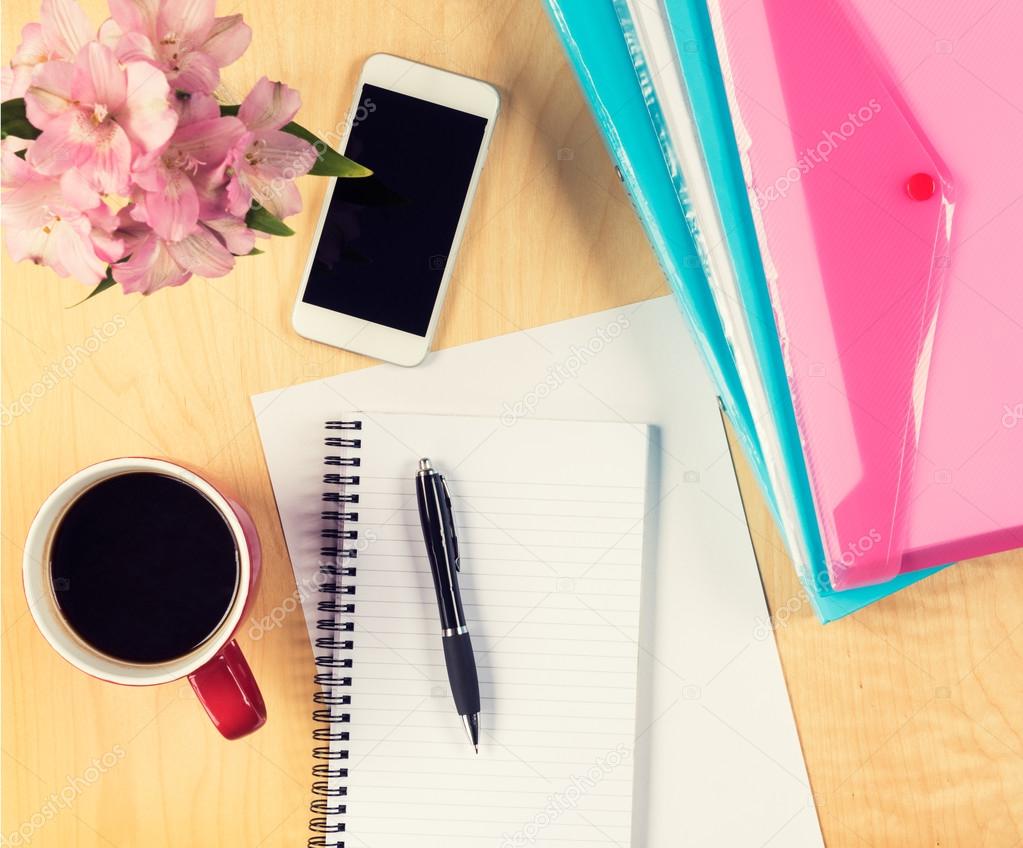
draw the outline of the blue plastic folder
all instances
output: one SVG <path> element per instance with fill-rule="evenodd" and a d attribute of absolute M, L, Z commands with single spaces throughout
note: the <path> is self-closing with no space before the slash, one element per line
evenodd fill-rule
<path fill-rule="evenodd" d="M 679 175 L 671 176 L 612 0 L 544 0 L 552 19 L 643 225 L 712 375 L 726 412 L 734 426 L 777 520 L 777 497 L 770 484 L 746 396 L 700 258 L 687 223 L 678 188 Z M 705 4 L 699 0 L 674 0 L 667 4 L 676 41 L 708 45 L 706 49 L 680 51 L 691 103 L 724 225 L 729 234 L 728 246 L 741 281 L 743 297 L 757 315 L 772 315 L 741 169 Z M 779 346 L 773 320 L 749 322 L 781 436 L 785 472 L 797 504 L 801 534 L 810 552 L 812 574 L 803 576 L 804 587 L 819 618 L 825 622 L 842 617 L 927 576 L 935 570 L 915 572 L 878 586 L 835 593 L 829 582 Z"/>
<path fill-rule="evenodd" d="M 598 11 L 598 4 L 585 2 L 567 3 L 552 2 L 547 4 L 626 188 L 665 275 L 691 327 L 699 348 L 719 392 L 723 407 L 738 432 L 759 480 L 764 484 L 767 479 L 748 404 L 693 240 L 679 210 L 676 194 L 666 175 L 661 151 L 649 125 L 644 104 L 618 24 L 610 4 Z"/>

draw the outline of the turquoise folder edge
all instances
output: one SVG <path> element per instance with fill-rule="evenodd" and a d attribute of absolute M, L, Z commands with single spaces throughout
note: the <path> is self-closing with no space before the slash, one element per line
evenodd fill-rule
<path fill-rule="evenodd" d="M 700 353 L 716 384 L 726 413 L 734 424 L 759 480 L 763 483 L 768 479 L 759 444 L 752 423 L 752 415 L 740 383 L 733 356 L 717 313 L 696 247 L 683 220 L 675 214 L 677 203 L 672 186 L 660 178 L 664 170 L 659 150 L 645 125 L 646 117 L 645 106 L 641 98 L 637 99 L 635 81 L 626 55 L 624 63 L 614 62 L 617 73 L 605 73 L 611 68 L 593 68 L 597 76 L 591 76 L 580 45 L 573 41 L 574 36 L 581 36 L 585 45 L 624 49 L 624 43 L 607 43 L 603 21 L 581 14 L 582 3 L 575 11 L 583 20 L 572 23 L 572 30 L 565 29 L 558 19 L 558 4 L 550 4 L 549 9 L 575 65 L 579 80 L 594 112 L 605 141 L 618 167 L 618 171 L 669 284 L 693 330 Z M 622 58 L 616 50 L 614 59 Z"/>
<path fill-rule="evenodd" d="M 687 320 L 719 392 L 726 413 L 735 426 L 776 520 L 778 516 L 776 497 L 768 481 L 761 450 L 730 347 L 715 308 L 713 298 L 663 156 L 612 0 L 543 0 L 552 21 L 663 270 Z M 802 528 L 815 558 L 814 578 L 802 582 L 818 618 L 825 623 L 850 614 L 939 570 L 933 569 L 905 575 L 882 585 L 835 593 L 828 580 L 812 502 L 786 382 L 779 388 L 776 376 L 769 389 L 773 403 L 788 411 L 792 427 L 783 433 L 786 467 L 803 469 L 801 476 L 789 478 L 794 485 Z M 706 77 L 716 72 L 721 99 L 713 98 L 713 85 L 704 86 L 708 96 L 692 105 L 698 125 L 732 129 L 705 6 L 703 5 L 704 28 L 690 26 L 687 31 L 701 33 L 713 49 L 694 51 L 708 63 L 696 71 Z M 705 152 L 715 156 L 715 173 L 727 173 L 729 153 L 739 171 L 741 196 L 736 198 L 731 180 L 728 210 L 740 222 L 743 209 L 752 226 L 733 134 L 726 143 Z M 740 254 L 747 264 L 755 251 L 755 279 L 764 280 L 754 231 L 742 230 L 746 240 Z M 696 9 L 690 6 L 685 17 L 672 20 L 677 42 Z M 781 362 L 777 338 L 772 335 L 773 355 L 768 348 L 770 368 Z M 761 356 L 765 340 L 761 332 L 754 340 Z M 724 114 L 715 113 L 723 103 Z"/>

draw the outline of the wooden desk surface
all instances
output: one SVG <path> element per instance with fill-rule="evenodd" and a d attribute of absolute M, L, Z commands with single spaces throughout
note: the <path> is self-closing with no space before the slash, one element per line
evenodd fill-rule
<path fill-rule="evenodd" d="M 39 268 L 3 261 L 3 397 L 2 833 L 25 827 L 36 847 L 304 846 L 309 812 L 311 654 L 300 612 L 260 641 L 240 637 L 268 701 L 271 718 L 265 729 L 242 742 L 224 743 L 212 729 L 185 682 L 140 690 L 102 684 L 74 671 L 51 651 L 33 626 L 20 586 L 21 547 L 35 509 L 55 485 L 81 466 L 120 454 L 160 454 L 203 467 L 235 490 L 252 511 L 265 544 L 266 574 L 254 616 L 280 608 L 295 590 L 248 399 L 252 393 L 371 364 L 367 359 L 303 341 L 289 327 L 289 311 L 325 184 L 309 176 L 300 181 L 306 204 L 292 239 L 274 239 L 266 255 L 242 260 L 233 276 L 140 298 L 111 291 L 78 308 L 65 309 L 84 294 L 80 286 Z M 387 51 L 483 78 L 502 88 L 504 107 L 436 342 L 445 347 L 663 294 L 666 287 L 552 31 L 536 0 L 302 0 L 298 2 L 221 0 L 219 13 L 243 12 L 255 32 L 247 55 L 224 73 L 227 85 L 241 93 L 263 73 L 297 87 L 304 95 L 301 123 L 321 133 L 333 127 L 351 99 L 358 68 L 371 52 Z M 830 846 L 1014 846 L 1023 839 L 1023 554 L 1018 552 L 958 566 L 826 629 L 814 620 L 748 469 L 741 468 L 741 482 L 825 838 Z M 3 10 L 3 56 L 10 57 L 23 24 L 38 17 L 37 0 L 8 0 Z M 99 332 L 69 372 L 52 380 L 53 367 Z M 8 422 L 7 408 L 27 391 L 27 408 Z M 103 3 L 84 3 L 98 25 Z M 786 845 L 783 830 L 769 844 Z"/>

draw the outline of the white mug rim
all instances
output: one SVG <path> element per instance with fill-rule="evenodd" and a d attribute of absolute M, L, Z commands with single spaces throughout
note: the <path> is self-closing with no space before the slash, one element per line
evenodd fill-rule
<path fill-rule="evenodd" d="M 80 470 L 62 482 L 41 505 L 31 525 L 26 541 L 23 562 L 23 576 L 26 599 L 37 627 L 52 647 L 66 660 L 79 669 L 97 678 L 124 685 L 158 685 L 188 676 L 213 659 L 231 639 L 242 617 L 250 589 L 252 563 L 244 528 L 229 500 L 209 482 L 191 470 L 167 460 L 142 457 L 126 457 L 101 461 Z M 193 651 L 177 659 L 155 664 L 130 663 L 110 657 L 85 644 L 70 627 L 60 612 L 51 589 L 46 555 L 53 532 L 67 507 L 87 489 L 106 479 L 123 474 L 142 471 L 160 473 L 182 481 L 206 496 L 218 509 L 229 526 L 235 541 L 239 568 L 237 589 L 231 607 L 213 635 Z"/>

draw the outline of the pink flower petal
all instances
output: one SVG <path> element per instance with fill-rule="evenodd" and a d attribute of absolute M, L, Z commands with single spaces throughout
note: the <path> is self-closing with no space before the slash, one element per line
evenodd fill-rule
<path fill-rule="evenodd" d="M 123 105 L 127 94 L 125 72 L 118 63 L 114 53 L 110 48 L 94 41 L 90 43 L 78 54 L 75 64 L 75 70 L 72 80 L 72 94 L 75 100 L 87 106 L 98 106 L 102 108 L 102 114 L 96 114 L 100 121 L 109 113 L 116 113 Z"/>
<path fill-rule="evenodd" d="M 12 258 L 16 261 L 28 260 L 50 267 L 61 277 L 72 275 L 84 283 L 94 286 L 105 275 L 106 263 L 96 255 L 89 237 L 89 222 L 84 219 L 72 221 L 48 216 L 44 226 L 28 229 L 9 227 L 5 228 L 5 240 Z"/>
<path fill-rule="evenodd" d="M 79 133 L 71 135 L 73 127 L 77 127 L 82 113 L 77 110 L 70 110 L 50 121 L 47 126 L 29 150 L 26 158 L 30 165 L 42 174 L 54 176 L 62 174 L 76 164 L 82 141 Z"/>
<path fill-rule="evenodd" d="M 225 216 L 201 220 L 200 223 L 213 231 L 231 253 L 237 256 L 248 254 L 254 248 L 255 238 L 255 233 L 245 225 L 241 219 L 233 216 Z"/>
<path fill-rule="evenodd" d="M 31 261 L 37 264 L 43 264 L 43 257 L 46 247 L 47 235 L 39 228 L 24 229 L 8 226 L 4 228 L 4 240 L 11 258 L 15 262 Z"/>
<path fill-rule="evenodd" d="M 71 106 L 72 94 L 72 81 L 74 74 L 74 67 L 71 63 L 62 61 L 52 61 L 36 66 L 31 84 L 25 94 L 26 114 L 31 124 L 44 131 L 53 120 L 66 113 Z"/>
<path fill-rule="evenodd" d="M 29 80 L 24 78 L 24 75 L 16 82 L 14 68 L 8 65 L 0 69 L 0 101 L 5 101 L 22 96 L 27 89 Z"/>
<path fill-rule="evenodd" d="M 66 272 L 86 285 L 97 285 L 106 273 L 107 262 L 96 255 L 92 242 L 87 233 L 78 232 L 68 221 L 61 221 L 54 226 L 49 239 L 47 254 L 53 257 Z"/>
<path fill-rule="evenodd" d="M 40 23 L 29 23 L 22 28 L 22 42 L 18 47 L 8 66 L 3 68 L 3 79 L 0 99 L 5 100 L 23 97 L 31 83 L 34 67 L 51 59 L 42 35 L 42 29 Z"/>
<path fill-rule="evenodd" d="M 120 222 L 119 214 L 114 212 L 104 203 L 102 203 L 91 209 L 86 210 L 83 215 L 89 222 L 92 228 L 93 233 L 100 230 L 107 234 L 112 234 L 119 228 Z"/>
<path fill-rule="evenodd" d="M 41 9 L 41 17 L 42 37 L 51 54 L 60 58 L 69 59 L 77 55 L 81 48 L 94 37 L 94 32 L 85 13 L 75 0 L 42 0 Z"/>
<path fill-rule="evenodd" d="M 17 98 L 23 97 L 31 83 L 32 75 L 32 66 L 26 65 L 20 65 L 13 67 L 8 66 L 0 69 L 0 100 L 4 101 Z"/>
<path fill-rule="evenodd" d="M 25 25 L 22 30 L 22 42 L 16 50 L 11 60 L 11 66 L 26 65 L 34 65 L 47 61 L 51 58 L 46 47 L 41 24 L 33 22 Z"/>
<path fill-rule="evenodd" d="M 201 276 L 211 278 L 224 276 L 234 268 L 235 258 L 221 242 L 218 238 L 205 228 L 199 228 L 195 233 L 179 241 L 166 243 L 167 250 L 180 265 Z"/>
<path fill-rule="evenodd" d="M 118 22 L 112 18 L 107 18 L 100 26 L 97 35 L 98 41 L 116 52 L 117 44 L 124 36 L 124 31 Z"/>
<path fill-rule="evenodd" d="M 242 15 L 236 14 L 228 16 L 216 18 L 213 26 L 207 38 L 199 48 L 202 52 L 211 57 L 220 68 L 226 67 L 236 61 L 245 51 L 251 42 L 252 30 L 243 20 Z"/>
<path fill-rule="evenodd" d="M 222 180 L 215 180 L 211 177 L 193 181 L 199 196 L 200 209 L 199 214 L 200 220 L 215 218 L 228 214 L 226 208 L 227 201 L 226 190 L 226 183 Z"/>
<path fill-rule="evenodd" d="M 22 157 L 15 155 L 22 151 L 26 151 L 32 145 L 31 141 L 13 136 L 9 136 L 0 142 L 0 183 L 5 188 L 15 188 L 19 187 L 36 176 L 35 172 Z"/>
<path fill-rule="evenodd" d="M 238 118 L 231 116 L 224 116 L 191 123 L 177 130 L 172 139 L 172 146 L 174 150 L 188 157 L 196 164 L 206 169 L 218 168 L 238 141 L 245 133 L 245 128 Z"/>
<path fill-rule="evenodd" d="M 94 230 L 91 235 L 93 249 L 97 257 L 107 264 L 113 264 L 121 260 L 125 254 L 124 242 L 102 231 Z"/>
<path fill-rule="evenodd" d="M 4 192 L 0 213 L 5 229 L 33 230 L 45 226 L 51 215 L 50 208 L 60 202 L 59 183 L 55 180 L 43 177 L 29 170 L 18 183 L 7 182 L 7 187 L 14 189 Z"/>
<path fill-rule="evenodd" d="M 108 264 L 112 264 L 121 260 L 126 254 L 126 249 L 125 239 L 115 234 L 118 219 L 104 204 L 95 209 L 87 211 L 86 215 L 91 227 L 89 235 L 95 255 Z"/>
<path fill-rule="evenodd" d="M 125 33 L 132 31 L 155 38 L 157 20 L 159 12 L 160 0 L 110 0 L 109 5 L 112 17 Z"/>
<path fill-rule="evenodd" d="M 238 116 L 249 130 L 278 129 L 287 123 L 294 117 L 301 105 L 301 97 L 297 91 L 279 82 L 271 82 L 265 75 L 256 84 L 246 97 L 239 110 Z"/>
<path fill-rule="evenodd" d="M 268 130 L 258 133 L 254 153 L 255 160 L 259 163 L 255 166 L 267 177 L 275 178 L 294 179 L 307 173 L 315 163 L 317 158 L 315 149 L 306 141 L 290 134 L 279 130 Z"/>
<path fill-rule="evenodd" d="M 108 0 L 112 16 L 125 32 L 133 31 L 155 38 L 161 0 Z"/>
<path fill-rule="evenodd" d="M 10 64 L 3 69 L 3 90 L 0 99 L 9 100 L 15 97 L 24 97 L 32 82 L 32 73 L 37 65 L 50 60 L 51 56 L 43 38 L 43 27 L 38 24 L 26 24 L 21 30 L 21 41 L 10 60 Z"/>
<path fill-rule="evenodd" d="M 228 182 L 226 193 L 226 209 L 232 215 L 244 219 L 251 207 L 252 199 L 252 193 L 239 176 L 235 176 Z"/>
<path fill-rule="evenodd" d="M 104 194 L 124 195 L 128 193 L 132 150 L 131 143 L 127 135 L 119 125 L 109 120 L 96 126 L 85 113 L 77 112 L 69 133 L 71 140 L 78 140 L 76 164 L 83 176 L 88 179 L 97 190 Z"/>
<path fill-rule="evenodd" d="M 182 42 L 189 46 L 198 46 L 207 38 L 213 28 L 215 8 L 215 0 L 164 0 L 160 11 L 158 24 L 161 33 L 173 33 Z"/>
<path fill-rule="evenodd" d="M 168 79 L 175 90 L 191 93 L 211 93 L 219 83 L 220 75 L 216 62 L 206 54 L 193 50 L 183 54 L 177 62 L 177 70 L 173 72 L 168 72 Z"/>
<path fill-rule="evenodd" d="M 179 115 L 178 124 L 179 129 L 189 124 L 218 117 L 220 116 L 220 109 L 216 98 L 209 94 L 198 93 L 184 95 L 178 94 L 171 97 L 171 105 Z"/>
<path fill-rule="evenodd" d="M 153 191 L 146 194 L 144 203 L 148 220 L 154 231 L 162 238 L 175 241 L 184 238 L 195 230 L 199 212 L 199 201 L 195 188 L 188 176 L 180 171 L 167 171 L 167 179 L 162 191 Z"/>
<path fill-rule="evenodd" d="M 163 162 L 161 149 L 150 153 L 137 157 L 132 167 L 132 176 L 133 186 L 141 189 L 146 192 L 162 191 L 169 177 L 167 168 Z"/>
<path fill-rule="evenodd" d="M 140 222 L 134 217 L 139 210 L 133 203 L 121 208 L 116 215 L 116 225 L 113 235 L 124 243 L 124 255 L 130 255 L 138 244 L 152 234 L 151 228 L 146 224 Z"/>
<path fill-rule="evenodd" d="M 117 40 L 114 50 L 118 61 L 124 64 L 134 61 L 148 62 L 155 64 L 157 60 L 156 51 L 148 37 L 136 31 L 131 31 L 126 33 Z"/>
<path fill-rule="evenodd" d="M 172 257 L 163 241 L 151 233 L 136 244 L 130 258 L 111 267 L 114 280 L 120 283 L 125 293 L 139 292 L 147 295 L 167 286 L 181 285 L 191 277 L 191 272 L 184 268 Z"/>
<path fill-rule="evenodd" d="M 276 217 L 283 219 L 300 211 L 302 207 L 301 195 L 292 181 L 279 178 L 268 178 L 258 171 L 251 169 L 246 169 L 240 173 L 240 177 L 250 191 L 255 200 L 269 212 Z"/>
<path fill-rule="evenodd" d="M 163 145 L 171 137 L 177 124 L 178 115 L 168 103 L 169 87 L 166 78 L 158 68 L 143 62 L 130 62 L 125 65 L 128 93 L 124 105 L 117 113 L 116 120 L 124 128 L 132 142 L 144 151 L 151 151 Z"/>
<path fill-rule="evenodd" d="M 73 168 L 66 171 L 60 178 L 60 188 L 63 200 L 70 206 L 78 210 L 86 210 L 95 208 L 101 204 L 100 195 L 92 184 L 79 169 Z"/>

